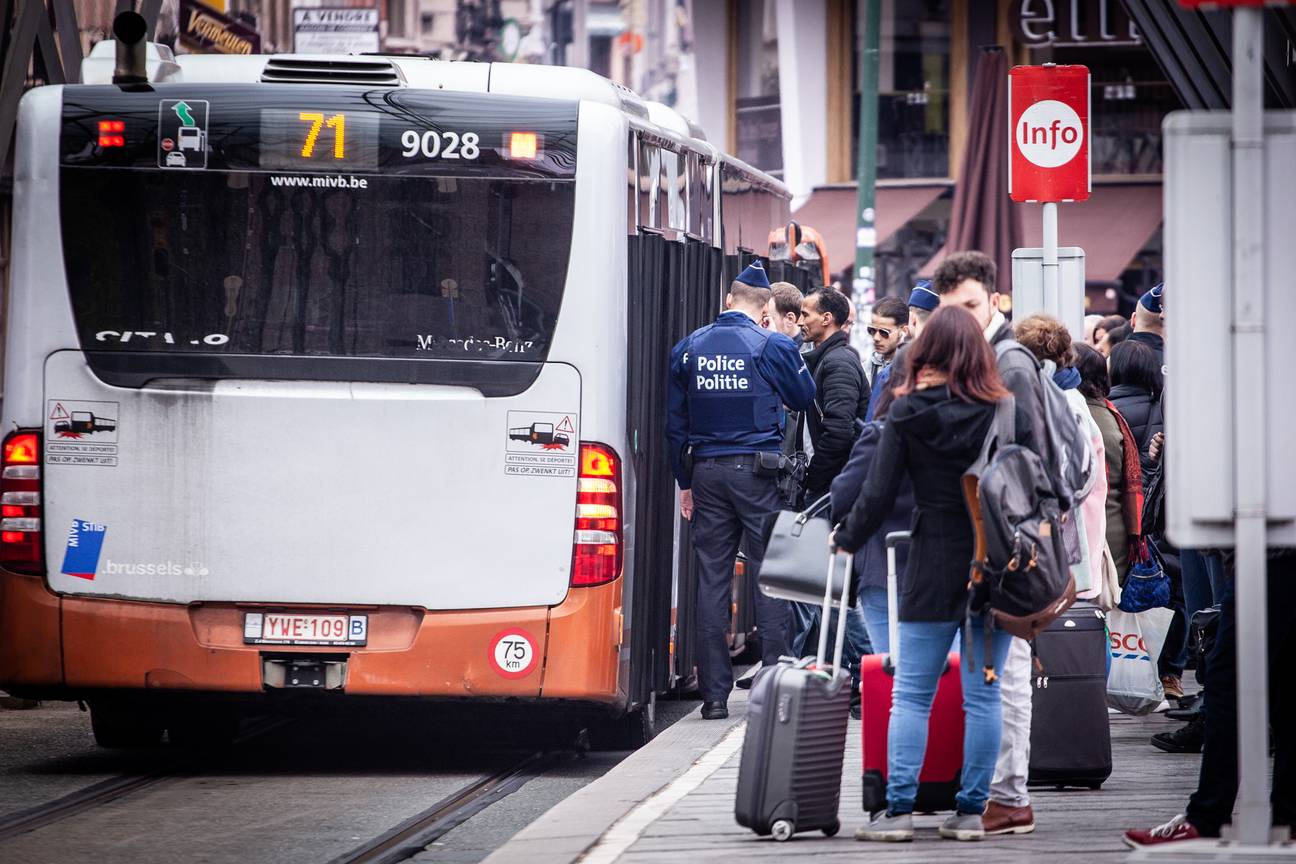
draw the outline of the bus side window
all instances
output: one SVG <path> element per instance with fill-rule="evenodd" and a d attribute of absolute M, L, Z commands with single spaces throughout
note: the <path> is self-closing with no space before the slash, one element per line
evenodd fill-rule
<path fill-rule="evenodd" d="M 639 134 L 632 130 L 627 137 L 627 186 L 626 190 L 627 202 L 627 231 L 630 236 L 636 234 L 639 221 L 638 164 L 639 148 Z"/>
<path fill-rule="evenodd" d="M 660 150 L 656 145 L 641 139 L 639 147 L 638 172 L 639 180 L 639 226 L 654 228 L 659 227 L 657 202 L 660 179 Z"/>

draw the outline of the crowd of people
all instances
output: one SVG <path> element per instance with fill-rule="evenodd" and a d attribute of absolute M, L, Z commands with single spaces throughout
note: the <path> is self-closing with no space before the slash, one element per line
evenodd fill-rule
<path fill-rule="evenodd" d="M 1044 455 L 1048 435 L 1045 388 L 1059 389 L 1096 466 L 1093 481 L 1071 511 L 1080 548 L 1071 565 L 1078 599 L 1097 600 L 1113 582 L 1124 586 L 1133 568 L 1158 568 L 1169 576 L 1172 620 L 1157 662 L 1161 690 L 1181 728 L 1154 736 L 1150 744 L 1169 752 L 1205 752 L 1199 787 L 1184 813 L 1155 828 L 1126 832 L 1129 845 L 1148 845 L 1218 834 L 1229 821 L 1237 788 L 1236 719 L 1231 560 L 1220 551 L 1175 548 L 1165 535 L 1164 410 L 1166 288 L 1160 284 L 1140 297 L 1132 316 L 1088 316 L 1079 340 L 1056 318 L 1041 313 L 1010 322 L 1001 309 L 995 264 L 987 255 L 974 251 L 951 254 L 903 300 L 889 297 L 874 303 L 866 329 L 872 349 L 863 357 L 850 343 L 854 306 L 842 292 L 827 286 L 805 296 L 789 282 L 770 285 L 758 263 L 738 276 L 718 320 L 684 339 L 673 352 L 668 437 L 684 516 L 693 520 L 693 541 L 704 576 L 699 581 L 699 631 L 709 641 L 698 669 L 705 719 L 725 718 L 732 674 L 721 643 L 728 618 L 728 564 L 742 547 L 756 572 L 772 517 L 779 509 L 800 509 L 828 496 L 834 547 L 854 553 L 856 599 L 847 616 L 846 659 L 857 676 L 860 656 L 889 651 L 885 535 L 909 529 L 913 543 L 898 551 L 898 657 L 889 724 L 886 806 L 856 833 L 857 840 L 909 840 L 931 705 L 948 651 L 961 652 L 966 736 L 957 812 L 941 827 L 941 835 L 959 840 L 1030 832 L 1036 826 L 1028 786 L 1032 726 L 1032 645 L 967 615 L 974 533 L 961 478 L 977 458 L 1001 400 L 1011 397 L 1014 442 Z M 819 626 L 820 607 L 761 598 L 758 627 L 765 667 L 785 655 L 802 656 Z M 1296 557 L 1276 550 L 1269 557 L 1271 670 L 1296 661 Z M 1290 825 L 1296 813 L 1296 764 L 1291 730 L 1275 725 L 1274 822 Z M 1220 606 L 1219 636 L 1198 672 L 1202 693 L 1185 694 L 1189 623 L 1195 611 Z M 696 358 L 722 353 L 753 372 L 740 390 L 718 393 L 703 386 Z M 1274 711 L 1286 696 L 1273 693 Z"/>

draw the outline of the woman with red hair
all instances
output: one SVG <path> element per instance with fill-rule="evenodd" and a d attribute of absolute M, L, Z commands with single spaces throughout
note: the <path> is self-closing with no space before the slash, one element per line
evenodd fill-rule
<path fill-rule="evenodd" d="M 1001 669 L 1008 651 L 1010 635 L 995 629 L 988 644 L 979 617 L 974 617 L 970 633 L 963 631 L 970 563 L 974 553 L 974 533 L 961 486 L 961 477 L 978 457 L 1000 400 L 1010 396 L 997 371 L 994 355 L 973 315 L 959 307 L 941 307 L 931 315 L 916 342 L 905 353 L 906 381 L 899 387 L 865 484 L 847 519 L 833 534 L 836 547 L 849 551 L 858 550 L 889 516 L 904 477 L 912 481 L 915 504 L 908 566 L 899 583 L 899 663 L 893 687 L 893 704 L 889 722 L 887 807 L 856 833 L 856 839 L 898 841 L 913 839 L 912 817 L 926 745 L 931 706 L 950 646 L 961 633 L 961 669 L 965 719 L 964 756 L 956 813 L 939 828 L 942 837 L 971 841 L 985 836 L 981 821 L 1000 744 L 1002 721 L 999 682 L 986 683 L 979 670 L 986 664 Z"/>

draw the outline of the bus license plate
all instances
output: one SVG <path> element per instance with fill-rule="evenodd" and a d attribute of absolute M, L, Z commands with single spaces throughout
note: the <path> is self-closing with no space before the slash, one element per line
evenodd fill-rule
<path fill-rule="evenodd" d="M 328 645 L 347 646 L 364 646 L 367 642 L 367 615 L 327 614 L 303 614 L 247 612 L 244 618 L 244 644 Z"/>

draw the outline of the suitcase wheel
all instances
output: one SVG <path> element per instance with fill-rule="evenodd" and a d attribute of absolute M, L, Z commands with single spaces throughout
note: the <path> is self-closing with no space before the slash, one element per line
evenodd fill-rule
<path fill-rule="evenodd" d="M 831 824 L 822 829 L 823 833 L 826 837 L 833 837 L 840 831 L 841 825 L 839 821 L 834 820 Z"/>
<path fill-rule="evenodd" d="M 791 821 L 784 819 L 780 819 L 775 821 L 771 826 L 771 834 L 774 840 L 781 842 L 791 839 L 795 832 L 795 826 Z"/>

